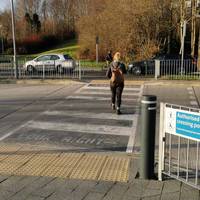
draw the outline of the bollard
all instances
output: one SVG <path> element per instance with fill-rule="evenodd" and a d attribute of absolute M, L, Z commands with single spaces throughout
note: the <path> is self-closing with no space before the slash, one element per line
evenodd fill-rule
<path fill-rule="evenodd" d="M 145 95 L 142 97 L 141 106 L 141 152 L 142 154 L 141 159 L 140 174 L 140 178 L 145 179 L 153 179 L 154 177 L 154 160 L 155 140 L 155 135 L 156 115 L 156 100 L 157 100 L 156 96 L 150 95 Z"/>

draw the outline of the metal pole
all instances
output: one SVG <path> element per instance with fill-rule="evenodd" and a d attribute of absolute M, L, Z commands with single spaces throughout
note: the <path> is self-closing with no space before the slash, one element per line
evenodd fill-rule
<path fill-rule="evenodd" d="M 184 46 L 186 31 L 186 21 L 184 20 L 182 28 L 182 46 L 181 51 L 182 55 L 181 62 L 181 77 L 183 72 L 183 68 L 184 54 L 184 48 L 185 44 Z"/>
<path fill-rule="evenodd" d="M 160 121 L 159 128 L 160 126 L 159 131 L 159 154 L 158 171 L 158 180 L 161 181 L 162 181 L 162 172 L 164 169 L 164 139 L 165 135 L 164 126 L 165 117 L 164 115 L 165 109 L 165 105 L 164 103 L 160 103 Z"/>
<path fill-rule="evenodd" d="M 14 5 L 13 0 L 10 0 L 11 6 L 11 10 L 12 24 L 12 29 L 13 41 L 13 45 L 14 57 L 13 55 L 14 59 L 13 60 L 15 73 L 15 77 L 17 80 L 18 76 L 18 72 L 16 60 L 16 45 L 15 30 L 15 25 L 14 10 Z"/>
<path fill-rule="evenodd" d="M 81 62 L 79 60 L 79 80 L 81 80 Z"/>
<path fill-rule="evenodd" d="M 156 103 L 157 99 L 156 96 L 150 95 L 145 95 L 142 97 L 141 106 L 141 154 L 142 152 L 141 160 L 140 173 L 140 177 L 144 179 L 153 179 L 154 177 L 154 161 L 155 141 L 155 134 L 156 114 Z"/>
<path fill-rule="evenodd" d="M 98 59 L 99 55 L 99 49 L 98 51 L 99 47 L 99 36 L 96 36 L 96 65 L 98 65 L 98 60 L 99 58 Z"/>
<path fill-rule="evenodd" d="M 1 39 L 2 41 L 2 56 L 4 53 L 4 46 L 3 35 Z"/>
<path fill-rule="evenodd" d="M 98 44 L 96 44 L 96 65 L 98 65 L 98 55 L 99 57 L 98 52 Z"/>

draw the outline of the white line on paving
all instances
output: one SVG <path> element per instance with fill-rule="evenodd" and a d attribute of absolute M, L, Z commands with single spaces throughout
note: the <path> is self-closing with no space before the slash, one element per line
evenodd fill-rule
<path fill-rule="evenodd" d="M 72 116 L 81 118 L 98 119 L 110 119 L 117 120 L 130 121 L 135 120 L 136 115 L 132 114 L 118 115 L 115 114 L 117 113 L 96 113 L 86 112 L 70 111 L 46 111 L 42 114 L 52 116 Z"/>
<path fill-rule="evenodd" d="M 188 87 L 187 90 L 193 90 L 192 87 Z"/>
<path fill-rule="evenodd" d="M 69 96 L 65 98 L 68 99 L 78 99 L 82 100 L 80 99 L 85 100 L 89 100 L 104 101 L 110 101 L 111 98 L 109 97 L 103 97 L 89 96 L 83 96 L 75 95 L 77 96 L 73 95 L 75 96 Z M 138 101 L 138 98 L 133 99 L 123 98 L 123 101 Z"/>
<path fill-rule="evenodd" d="M 101 94 L 102 95 L 109 95 L 110 97 L 111 93 L 110 91 L 87 91 L 81 90 L 83 91 L 74 92 L 77 94 L 83 94 L 94 95 L 98 94 L 96 95 L 100 94 L 99 95 Z M 131 96 L 136 96 L 140 95 L 140 91 L 139 93 L 131 93 L 123 92 L 122 95 Z"/>
<path fill-rule="evenodd" d="M 83 88 L 87 87 L 86 88 L 88 87 L 90 83 L 86 84 L 82 87 L 77 90 L 77 91 L 74 92 L 76 93 L 80 93 L 83 89 Z"/>
<path fill-rule="evenodd" d="M 107 87 L 99 86 L 97 87 L 91 86 L 85 85 L 87 86 L 83 86 L 82 89 L 91 89 L 95 90 L 93 89 L 98 90 L 110 90 L 110 88 L 108 85 Z M 139 88 L 129 88 L 125 87 L 124 90 L 125 91 L 140 91 L 141 90 L 140 86 Z"/>
<path fill-rule="evenodd" d="M 135 126 L 132 127 L 132 132 L 129 138 L 129 139 L 126 151 L 128 153 L 132 153 L 133 151 L 133 147 L 135 143 L 136 129 L 137 124 L 139 115 L 134 115 L 135 119 L 134 124 L 135 122 Z"/>
<path fill-rule="evenodd" d="M 196 99 L 196 97 L 194 96 L 190 96 L 188 97 L 192 100 Z"/>
<path fill-rule="evenodd" d="M 70 123 L 66 123 L 48 122 L 32 121 L 27 124 L 27 127 L 32 128 L 44 130 L 63 131 L 78 132 L 94 134 L 116 135 L 126 136 L 130 136 L 132 128 L 133 127 L 124 127 L 114 126 L 100 125 L 86 124 Z"/>
<path fill-rule="evenodd" d="M 198 105 L 197 101 L 190 101 L 190 104 L 194 106 L 197 106 Z"/>
<path fill-rule="evenodd" d="M 141 85 L 139 95 L 141 97 L 143 95 L 144 85 Z"/>
<path fill-rule="evenodd" d="M 126 151 L 127 153 L 131 153 L 133 152 L 133 148 L 135 143 L 136 132 L 137 126 L 139 115 L 135 114 L 134 116 L 134 120 L 133 124 L 134 123 L 132 128 L 132 132 L 129 138 L 129 139 Z M 144 86 L 145 85 L 141 85 L 140 95 L 140 99 L 143 93 L 144 87 Z"/>
<path fill-rule="evenodd" d="M 192 91 L 187 92 L 191 95 L 193 95 L 195 93 Z"/>
<path fill-rule="evenodd" d="M 29 121 L 24 124 L 11 131 L 4 135 L 5 136 L 0 137 L 0 141 L 4 140 L 5 139 L 14 134 L 14 133 L 27 126 L 31 121 Z"/>

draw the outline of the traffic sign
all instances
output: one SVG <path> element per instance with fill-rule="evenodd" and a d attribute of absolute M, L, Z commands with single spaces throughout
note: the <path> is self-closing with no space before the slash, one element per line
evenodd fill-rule
<path fill-rule="evenodd" d="M 171 108 L 166 108 L 165 117 L 165 131 L 168 133 L 176 135 L 180 135 L 180 136 L 196 140 L 200 140 L 200 113 L 193 112 L 189 111 L 187 111 Z"/>

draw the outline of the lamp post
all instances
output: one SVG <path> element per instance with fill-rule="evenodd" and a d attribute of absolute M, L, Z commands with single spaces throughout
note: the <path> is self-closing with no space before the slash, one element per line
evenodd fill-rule
<path fill-rule="evenodd" d="M 14 10 L 14 5 L 13 0 L 10 0 L 11 6 L 11 11 L 12 23 L 12 27 L 13 43 L 13 53 L 14 51 L 13 59 L 14 69 L 15 77 L 17 80 L 18 76 L 18 72 L 16 60 L 16 44 L 15 29 L 15 25 Z"/>

